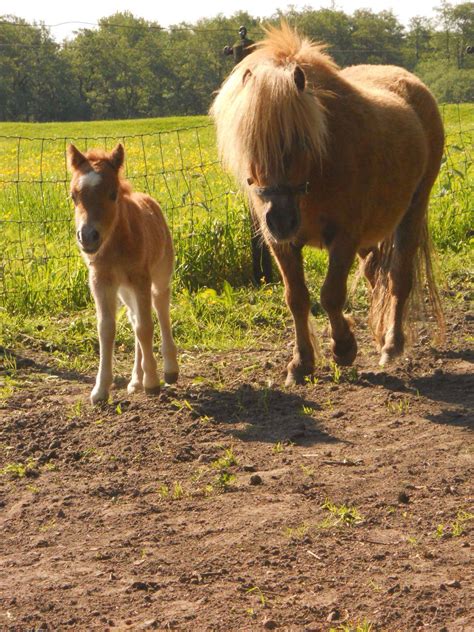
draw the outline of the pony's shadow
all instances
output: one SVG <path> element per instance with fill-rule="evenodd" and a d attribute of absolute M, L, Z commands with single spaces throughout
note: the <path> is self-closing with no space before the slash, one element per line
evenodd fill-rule
<path fill-rule="evenodd" d="M 200 418 L 208 419 L 212 423 L 219 426 L 219 430 L 228 433 L 244 441 L 251 442 L 255 441 L 275 444 L 279 442 L 293 443 L 302 446 L 310 446 L 320 443 L 335 443 L 341 441 L 323 429 L 317 419 L 317 415 L 321 408 L 313 401 L 308 400 L 298 394 L 276 388 L 255 388 L 250 385 L 242 385 L 235 390 L 221 390 L 206 388 L 200 391 L 199 398 L 193 404 L 193 409 Z"/>
<path fill-rule="evenodd" d="M 467 373 L 463 374 L 444 372 L 436 372 L 431 375 L 416 377 L 406 380 L 383 372 L 377 373 L 368 372 L 363 376 L 367 385 L 377 385 L 391 391 L 415 393 L 428 400 L 454 406 L 448 410 L 444 410 L 437 414 L 427 414 L 426 418 L 436 423 L 446 425 L 454 425 L 474 430 L 474 413 L 473 409 L 474 401 L 473 395 L 474 391 L 474 373 Z M 458 357 L 466 361 L 469 354 L 460 353 Z"/>
<path fill-rule="evenodd" d="M 461 374 L 451 373 L 442 373 L 410 379 L 410 386 L 417 391 L 420 395 L 433 401 L 450 404 L 456 407 L 448 410 L 444 410 L 437 414 L 429 414 L 425 417 L 438 424 L 458 426 L 474 430 L 474 400 L 473 396 L 474 390 L 474 373 Z"/>

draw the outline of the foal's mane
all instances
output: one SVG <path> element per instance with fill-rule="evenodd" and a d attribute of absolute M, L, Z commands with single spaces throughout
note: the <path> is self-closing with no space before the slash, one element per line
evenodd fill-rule
<path fill-rule="evenodd" d="M 91 149 L 84 154 L 88 161 L 93 167 L 96 166 L 101 170 L 102 165 L 106 165 L 109 167 L 117 174 L 119 189 L 123 194 L 130 194 L 132 191 L 132 187 L 129 181 L 123 178 L 122 172 L 123 170 L 121 166 L 118 171 L 117 171 L 110 159 L 110 154 L 101 149 Z"/>
<path fill-rule="evenodd" d="M 303 150 L 315 160 L 319 160 L 324 153 L 327 133 L 325 110 L 319 98 L 323 93 L 314 85 L 314 77 L 319 74 L 326 76 L 337 72 L 338 67 L 324 51 L 324 46 L 301 37 L 283 21 L 280 28 L 269 27 L 265 29 L 266 38 L 255 46 L 255 50 L 238 64 L 224 83 L 211 108 L 211 114 L 216 122 L 219 152 L 224 165 L 244 184 L 253 167 L 265 177 L 278 181 L 285 177 L 285 159 L 290 157 L 293 161 L 303 160 Z M 306 76 L 306 85 L 302 91 L 295 81 L 295 71 L 302 69 Z"/>

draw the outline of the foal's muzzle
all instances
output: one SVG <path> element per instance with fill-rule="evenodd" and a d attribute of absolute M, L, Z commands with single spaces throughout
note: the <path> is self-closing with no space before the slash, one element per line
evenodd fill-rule
<path fill-rule="evenodd" d="M 92 226 L 85 224 L 78 229 L 76 234 L 77 240 L 81 248 L 85 253 L 90 254 L 94 254 L 99 249 L 100 245 L 100 233 Z"/>

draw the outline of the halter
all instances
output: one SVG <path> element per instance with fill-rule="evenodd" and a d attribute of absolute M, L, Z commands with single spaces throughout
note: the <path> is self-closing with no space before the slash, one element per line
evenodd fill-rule
<path fill-rule="evenodd" d="M 264 187 L 255 187 L 255 191 L 258 196 L 263 197 L 268 197 L 282 195 L 290 195 L 307 194 L 310 189 L 310 185 L 308 181 L 307 181 L 299 185 L 294 186 L 286 185 L 279 185 Z M 248 178 L 247 181 L 248 185 L 250 186 L 254 184 L 253 178 Z"/>

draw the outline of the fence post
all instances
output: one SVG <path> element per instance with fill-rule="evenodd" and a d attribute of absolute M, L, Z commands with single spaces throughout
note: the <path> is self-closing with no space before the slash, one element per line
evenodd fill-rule
<path fill-rule="evenodd" d="M 270 283 L 273 281 L 272 258 L 268 247 L 259 235 L 257 222 L 250 207 L 251 221 L 251 245 L 254 283 L 259 286 L 263 278 L 266 283 Z M 247 30 L 245 26 L 240 26 L 239 31 L 240 39 L 232 46 L 226 46 L 223 51 L 225 55 L 232 55 L 236 66 L 243 58 L 251 52 L 251 46 L 255 43 L 247 37 Z M 249 206 L 251 204 L 249 199 Z"/>

